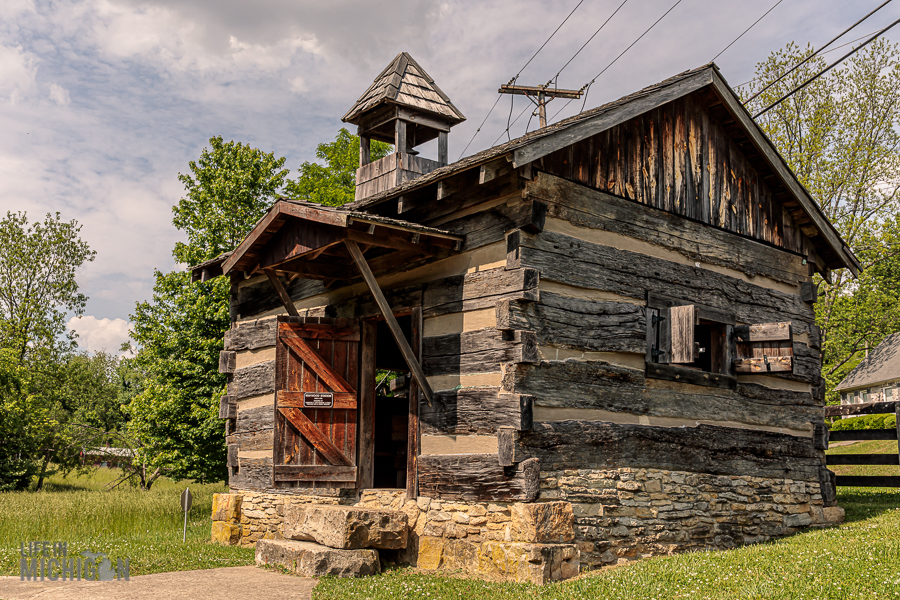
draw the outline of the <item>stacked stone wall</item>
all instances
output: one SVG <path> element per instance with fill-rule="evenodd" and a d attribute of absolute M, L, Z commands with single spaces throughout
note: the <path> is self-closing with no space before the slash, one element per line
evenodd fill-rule
<path fill-rule="evenodd" d="M 261 539 L 283 539 L 286 508 L 292 504 L 339 504 L 404 512 L 408 520 L 409 542 L 391 559 L 429 569 L 463 569 L 479 574 L 539 582 L 569 578 L 580 570 L 691 550 L 727 549 L 791 534 L 803 527 L 828 525 L 843 521 L 843 509 L 824 507 L 819 482 L 740 476 L 725 476 L 661 470 L 622 468 L 611 470 L 550 471 L 542 473 L 540 496 L 535 503 L 492 503 L 437 500 L 424 497 L 408 501 L 403 490 L 365 490 L 358 497 L 260 493 L 245 491 L 215 496 L 213 510 L 213 538 L 219 542 L 251 546 Z"/>
<path fill-rule="evenodd" d="M 824 508 L 819 482 L 742 476 L 725 476 L 661 470 L 620 468 L 615 470 L 554 471 L 542 473 L 540 501 L 569 501 L 574 513 L 576 540 L 583 568 L 592 568 L 634 560 L 645 557 L 702 549 L 727 549 L 792 534 L 802 527 L 831 525 L 843 520 L 843 508 Z"/>

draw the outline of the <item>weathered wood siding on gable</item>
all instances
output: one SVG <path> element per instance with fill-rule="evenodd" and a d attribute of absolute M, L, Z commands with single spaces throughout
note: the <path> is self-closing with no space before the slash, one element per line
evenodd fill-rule
<path fill-rule="evenodd" d="M 810 253 L 810 247 L 788 211 L 798 205 L 785 193 L 767 184 L 761 165 L 756 165 L 742 152 L 735 132 L 718 119 L 708 100 L 696 93 L 676 100 L 543 158 L 540 169 L 603 191 L 798 253 Z"/>

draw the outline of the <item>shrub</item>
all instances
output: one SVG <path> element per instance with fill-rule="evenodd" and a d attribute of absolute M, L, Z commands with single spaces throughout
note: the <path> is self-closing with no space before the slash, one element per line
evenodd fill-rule
<path fill-rule="evenodd" d="M 833 424 L 829 424 L 829 428 L 833 431 L 852 430 L 883 429 L 892 429 L 896 427 L 896 416 L 893 414 L 880 414 L 878 415 L 871 415 L 859 416 L 843 419 L 835 419 Z"/>

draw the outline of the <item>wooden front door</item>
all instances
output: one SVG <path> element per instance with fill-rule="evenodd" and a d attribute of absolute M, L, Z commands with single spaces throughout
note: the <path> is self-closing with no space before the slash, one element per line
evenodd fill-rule
<path fill-rule="evenodd" d="M 276 487 L 355 487 L 357 479 L 357 442 L 360 323 L 355 319 L 308 318 L 279 316 L 276 351 L 275 414 L 273 473 Z"/>

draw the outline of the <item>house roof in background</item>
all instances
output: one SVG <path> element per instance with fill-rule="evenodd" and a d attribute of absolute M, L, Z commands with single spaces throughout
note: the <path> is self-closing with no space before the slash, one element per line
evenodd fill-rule
<path fill-rule="evenodd" d="M 900 331 L 887 337 L 865 358 L 836 386 L 835 390 L 840 391 L 875 385 L 892 380 L 900 379 Z"/>

